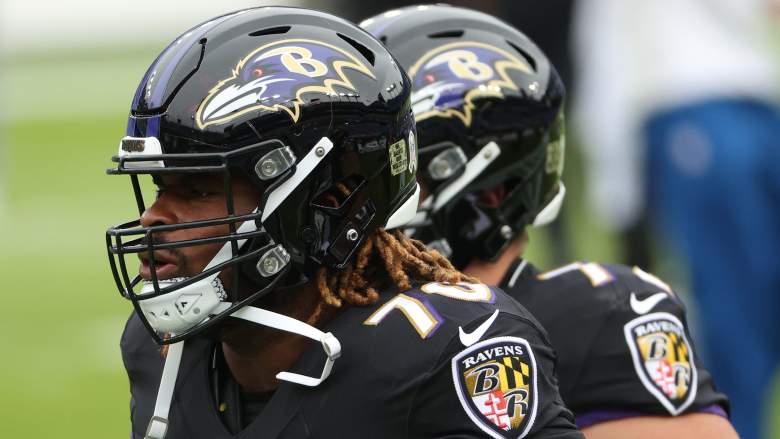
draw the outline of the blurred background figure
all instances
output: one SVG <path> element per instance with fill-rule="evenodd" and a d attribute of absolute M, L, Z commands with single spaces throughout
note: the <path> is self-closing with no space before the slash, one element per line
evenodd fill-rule
<path fill-rule="evenodd" d="M 573 52 L 579 69 L 575 114 L 578 131 L 587 150 L 590 199 L 605 222 L 623 233 L 629 246 L 647 249 L 647 233 L 643 225 L 646 212 L 686 261 L 700 315 L 699 343 L 706 363 L 719 386 L 731 397 L 733 422 L 743 439 L 759 439 L 766 413 L 770 385 L 780 357 L 780 260 L 776 254 L 780 244 L 780 115 L 776 106 L 778 76 L 767 31 L 772 6 L 769 0 L 658 0 L 643 2 L 616 0 L 582 0 L 576 11 Z"/>

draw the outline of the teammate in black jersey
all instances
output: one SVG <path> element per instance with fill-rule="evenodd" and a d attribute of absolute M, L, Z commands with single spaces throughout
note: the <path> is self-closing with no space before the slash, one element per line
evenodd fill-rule
<path fill-rule="evenodd" d="M 523 34 L 496 18 L 471 10 L 440 5 L 421 5 L 387 12 L 363 21 L 361 25 L 384 43 L 407 70 L 413 82 L 412 103 L 419 131 L 421 209 L 406 230 L 449 256 L 458 269 L 489 284 L 500 286 L 531 311 L 547 329 L 559 358 L 558 365 L 562 396 L 588 437 L 607 438 L 671 437 L 680 438 L 732 438 L 737 436 L 727 419 L 728 400 L 715 390 L 710 374 L 698 363 L 688 331 L 684 305 L 667 285 L 637 268 L 577 262 L 542 275 L 519 257 L 527 241 L 526 226 L 546 224 L 555 218 L 566 190 L 560 180 L 563 164 L 564 142 L 563 112 L 564 88 L 552 65 L 538 48 Z"/>
<path fill-rule="evenodd" d="M 110 173 L 130 175 L 141 219 L 109 229 L 106 237 L 112 270 L 121 294 L 136 307 L 122 337 L 122 354 L 131 384 L 132 438 L 447 438 L 496 437 L 581 438 L 559 396 L 553 371 L 555 359 L 545 333 L 529 314 L 501 291 L 482 285 L 454 269 L 441 255 L 393 230 L 411 219 L 418 205 L 416 140 L 409 79 L 379 41 L 343 19 L 304 9 L 273 7 L 244 10 L 214 18 L 187 31 L 166 48 L 148 70 L 134 97 L 128 127 Z M 157 186 L 156 199 L 146 205 L 144 176 Z M 137 256 L 141 261 L 138 275 L 131 275 Z"/>

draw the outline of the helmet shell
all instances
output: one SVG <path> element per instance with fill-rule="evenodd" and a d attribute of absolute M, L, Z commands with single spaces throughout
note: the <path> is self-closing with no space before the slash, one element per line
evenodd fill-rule
<path fill-rule="evenodd" d="M 328 215 L 317 215 L 314 201 L 321 192 L 346 179 L 364 182 L 352 201 L 356 210 L 370 200 L 374 212 L 370 223 L 362 224 L 361 237 L 384 223 L 414 190 L 414 173 L 410 166 L 394 172 L 389 164 L 390 146 L 402 141 L 406 144 L 414 127 L 409 105 L 410 80 L 382 44 L 361 29 L 343 19 L 318 11 L 287 7 L 264 7 L 238 11 L 215 18 L 190 29 L 171 43 L 152 64 L 139 85 L 132 103 L 127 129 L 127 136 L 159 138 L 163 154 L 188 154 L 232 151 L 269 140 L 276 140 L 290 147 L 297 158 L 305 156 L 321 138 L 326 137 L 336 146 L 326 159 L 284 202 L 265 226 L 274 232 L 277 242 L 284 242 L 294 259 L 302 264 L 308 255 L 314 255 L 319 263 L 329 261 L 324 253 L 343 223 Z M 259 186 L 273 188 L 256 178 L 253 165 L 268 150 L 261 149 L 233 163 L 254 179 Z"/>
<path fill-rule="evenodd" d="M 429 214 L 433 230 L 417 230 L 417 237 L 427 240 L 442 238 L 448 241 L 456 267 L 472 257 L 494 259 L 559 193 L 564 149 L 563 108 L 565 89 L 555 69 L 541 50 L 521 32 L 497 18 L 471 9 L 441 5 L 419 5 L 386 12 L 363 21 L 361 25 L 385 44 L 408 72 L 413 84 L 412 105 L 416 116 L 419 140 L 420 171 L 418 177 L 434 200 L 460 179 L 467 178 L 467 184 L 439 208 Z M 492 141 L 498 146 L 498 154 L 476 175 L 464 175 L 466 166 L 442 174 L 437 158 L 446 150 L 457 146 L 463 153 L 463 165 L 479 156 Z M 498 187 L 506 194 L 500 206 L 483 204 L 476 193 Z"/>

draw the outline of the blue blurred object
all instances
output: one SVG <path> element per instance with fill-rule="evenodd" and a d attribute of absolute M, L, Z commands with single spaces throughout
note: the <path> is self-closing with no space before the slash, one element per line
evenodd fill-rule
<path fill-rule="evenodd" d="M 780 260 L 776 254 L 780 245 L 780 114 L 774 106 L 756 100 L 738 99 L 716 99 L 702 101 L 655 113 L 645 125 L 648 151 L 647 176 L 653 191 L 650 195 L 653 211 L 687 258 L 697 299 L 703 318 L 701 322 L 705 356 L 704 364 L 712 373 L 719 387 L 729 395 L 732 403 L 732 421 L 743 439 L 757 439 L 761 437 L 759 420 L 768 404 L 772 377 L 780 360 L 780 321 L 777 316 L 780 306 Z"/>

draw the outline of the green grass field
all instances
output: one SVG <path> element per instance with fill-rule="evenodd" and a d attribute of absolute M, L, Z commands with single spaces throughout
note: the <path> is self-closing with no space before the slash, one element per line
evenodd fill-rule
<path fill-rule="evenodd" d="M 4 313 L 0 321 L 0 438 L 111 438 L 128 436 L 129 394 L 118 347 L 122 326 L 132 308 L 119 296 L 108 271 L 104 245 L 104 229 L 135 215 L 128 179 L 104 175 L 124 130 L 129 104 L 136 85 L 159 47 L 95 52 L 56 53 L 13 58 L 0 67 L 3 124 L 0 134 L 0 276 L 3 280 L 2 302 Z M 582 195 L 582 178 L 576 154 L 568 154 L 567 183 L 571 193 L 565 206 L 574 255 L 579 259 L 616 260 L 614 241 L 588 215 Z M 544 231 L 532 233 L 530 255 L 541 267 L 550 265 Z"/>

